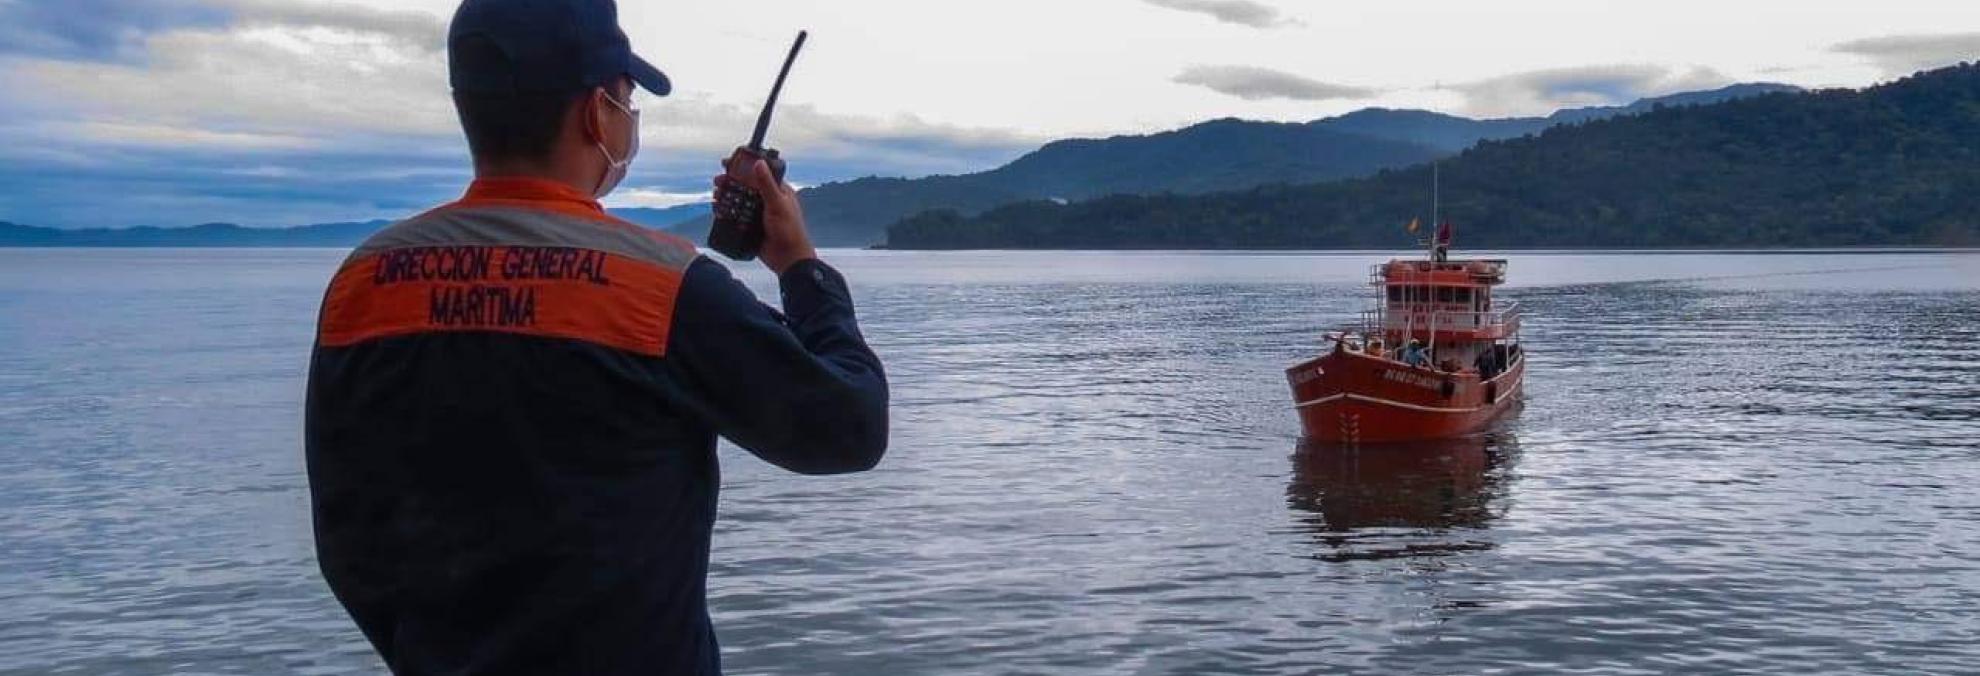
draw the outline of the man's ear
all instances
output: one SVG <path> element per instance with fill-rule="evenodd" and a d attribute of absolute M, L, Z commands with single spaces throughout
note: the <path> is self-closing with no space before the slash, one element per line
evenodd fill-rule
<path fill-rule="evenodd" d="M 601 99 L 608 95 L 602 87 L 594 87 L 578 102 L 578 112 L 581 122 L 584 139 L 587 143 L 603 143 L 605 138 L 602 119 L 605 106 L 610 105 Z"/>

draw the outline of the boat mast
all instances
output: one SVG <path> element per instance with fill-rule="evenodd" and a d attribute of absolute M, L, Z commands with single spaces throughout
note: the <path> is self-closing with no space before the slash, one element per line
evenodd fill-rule
<path fill-rule="evenodd" d="M 1428 247 L 1433 253 L 1436 245 L 1437 234 L 1440 227 L 1440 179 L 1439 162 L 1433 159 L 1433 202 L 1432 221 L 1430 225 L 1431 235 L 1426 239 L 1429 243 Z"/>
<path fill-rule="evenodd" d="M 1433 216 L 1428 244 L 1428 258 L 1435 262 L 1438 236 L 1441 227 L 1440 216 L 1440 164 L 1433 159 Z M 1437 306 L 1433 304 L 1436 292 L 1434 288 L 1424 285 L 1422 288 L 1431 296 L 1419 300 L 1428 308 L 1428 320 L 1429 337 L 1425 342 L 1430 354 L 1436 355 Z"/>

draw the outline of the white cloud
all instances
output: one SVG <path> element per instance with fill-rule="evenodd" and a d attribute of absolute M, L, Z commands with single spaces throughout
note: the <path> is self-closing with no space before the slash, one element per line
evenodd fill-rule
<path fill-rule="evenodd" d="M 779 104 L 766 143 L 790 151 L 821 149 L 870 142 L 923 142 L 950 147 L 989 149 L 1036 145 L 1045 139 L 1007 130 L 968 127 L 930 122 L 912 114 L 885 116 L 853 115 L 824 112 L 812 104 Z M 723 153 L 746 141 L 759 110 L 740 104 L 718 102 L 704 95 L 689 93 L 650 101 L 643 105 L 653 113 L 643 114 L 643 143 L 656 143 L 659 147 Z"/>
<path fill-rule="evenodd" d="M 41 60 L 20 63 L 0 74 L 0 81 L 19 91 L 36 91 L 66 104 L 72 116 L 132 124 L 158 121 L 176 126 L 198 126 L 221 131 L 288 134 L 323 137 L 351 131 L 386 133 L 449 134 L 455 129 L 442 58 L 382 38 L 358 39 L 313 28 L 269 25 L 238 29 L 173 31 L 154 35 L 147 41 L 148 59 L 142 63 L 105 63 Z"/>
<path fill-rule="evenodd" d="M 1016 157 L 1049 139 L 1005 130 L 942 124 L 905 114 L 888 116 L 852 115 L 828 112 L 809 104 L 784 104 L 779 107 L 765 143 L 780 150 L 791 164 L 794 180 L 838 180 L 867 174 L 916 175 L 977 171 Z M 703 94 L 685 93 L 644 103 L 641 164 L 669 176 L 670 184 L 696 184 L 719 169 L 716 162 L 747 140 L 758 110 L 745 105 L 718 102 Z"/>
<path fill-rule="evenodd" d="M 711 191 L 693 192 L 671 192 L 647 188 L 621 188 L 612 193 L 605 201 L 606 205 L 613 208 L 639 207 L 652 208 L 664 208 L 712 201 Z"/>
<path fill-rule="evenodd" d="M 203 148 L 266 145 L 336 144 L 354 135 L 420 136 L 451 144 L 460 137 L 446 82 L 444 55 L 407 36 L 356 30 L 371 14 L 327 15 L 317 12 L 268 12 L 245 24 L 222 30 L 194 29 L 158 33 L 146 40 L 147 58 L 143 63 L 26 60 L 0 71 L 0 85 L 19 91 L 44 92 L 64 108 L 42 114 L 85 121 L 97 130 L 86 138 Z M 799 158 L 867 162 L 877 171 L 908 173 L 976 169 L 985 154 L 1011 156 L 1044 140 L 1008 131 L 934 123 L 910 114 L 880 116 L 829 113 L 809 104 L 791 103 L 780 108 L 771 141 Z M 643 135 L 651 155 L 688 154 L 710 164 L 744 140 L 757 112 L 751 105 L 722 102 L 692 91 L 646 102 Z M 273 23 L 287 17 L 302 24 Z"/>
<path fill-rule="evenodd" d="M 469 164 L 447 87 L 441 20 L 429 14 L 383 11 L 348 5 L 229 0 L 235 19 L 221 26 L 183 24 L 134 38 L 136 58 L 107 60 L 23 55 L 0 58 L 0 89 L 34 94 L 0 100 L 0 180 L 38 167 L 65 167 L 66 174 L 10 183 L 21 195 L 0 190 L 0 205 L 17 205 L 32 192 L 46 195 L 39 217 L 14 210 L 0 217 L 59 225 L 97 222 L 142 200 L 155 218 L 284 224 L 346 204 L 355 218 L 386 215 L 457 191 Z M 794 181 L 817 182 L 869 174 L 906 175 L 980 170 L 1036 146 L 1040 139 L 1002 130 L 937 123 L 910 114 L 870 115 L 827 112 L 814 105 L 795 101 L 781 108 L 770 140 L 792 157 Z M 718 101 L 705 91 L 689 90 L 678 96 L 645 101 L 642 155 L 626 198 L 640 204 L 669 205 L 694 200 L 721 157 L 744 139 L 756 115 L 754 104 Z M 55 194 L 65 191 L 101 194 L 87 208 Z M 146 191 L 117 190 L 118 183 L 144 180 Z"/>
<path fill-rule="evenodd" d="M 234 11 L 238 25 L 322 28 L 368 36 L 383 36 L 404 44 L 436 53 L 445 49 L 446 24 L 441 17 L 416 11 L 377 8 L 343 2 L 298 2 L 294 0 L 213 0 L 218 4 Z"/>
<path fill-rule="evenodd" d="M 1378 90 L 1368 88 L 1322 82 L 1294 74 L 1263 67 L 1235 65 L 1199 65 L 1189 67 L 1173 78 L 1173 82 L 1199 86 L 1246 100 L 1283 99 L 1306 101 L 1316 101 L 1336 99 L 1364 99 L 1380 94 Z"/>
<path fill-rule="evenodd" d="M 1924 70 L 1980 59 L 1980 32 L 1964 33 L 1897 35 L 1854 40 L 1835 45 L 1831 51 L 1862 57 L 1873 63 L 1887 76 L 1901 76 Z"/>
<path fill-rule="evenodd" d="M 1143 0 L 1149 4 L 1161 7 L 1206 15 L 1222 22 L 1258 28 L 1269 28 L 1300 25 L 1297 21 L 1283 16 L 1280 11 L 1272 6 L 1250 0 Z"/>
<path fill-rule="evenodd" d="M 1715 88 L 1732 83 L 1732 78 L 1707 67 L 1677 68 L 1651 64 L 1617 64 L 1548 69 L 1511 74 L 1447 87 L 1464 95 L 1466 111 L 1474 115 L 1489 117 L 1545 115 L 1562 108 L 1625 104 L 1641 98 L 1679 92 Z"/>
<path fill-rule="evenodd" d="M 319 147 L 319 141 L 301 136 L 230 132 L 155 124 L 116 122 L 51 123 L 47 128 L 48 133 L 111 145 L 123 145 L 154 148 L 175 148 L 196 147 L 211 150 L 305 150 Z"/>

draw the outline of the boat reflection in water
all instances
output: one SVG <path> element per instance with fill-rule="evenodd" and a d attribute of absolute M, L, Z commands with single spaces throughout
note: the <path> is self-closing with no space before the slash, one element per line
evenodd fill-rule
<path fill-rule="evenodd" d="M 1495 546 L 1483 530 L 1504 512 L 1511 465 L 1517 456 L 1517 442 L 1509 431 L 1411 443 L 1343 445 L 1314 441 L 1301 442 L 1292 457 L 1294 469 L 1287 500 L 1301 525 L 1325 548 L 1315 557 L 1327 561 L 1344 561 L 1413 558 L 1432 559 Z"/>

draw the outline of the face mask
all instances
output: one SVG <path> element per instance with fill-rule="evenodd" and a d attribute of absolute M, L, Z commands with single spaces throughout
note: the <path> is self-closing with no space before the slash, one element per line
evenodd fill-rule
<path fill-rule="evenodd" d="M 601 138 L 596 144 L 607 163 L 607 169 L 601 176 L 599 184 L 594 191 L 594 197 L 600 199 L 611 193 L 623 179 L 631 162 L 638 153 L 640 141 L 639 126 L 639 111 L 634 110 L 606 95 L 605 99 L 628 116 L 631 121 L 629 146 L 623 158 L 615 159 L 606 147 Z"/>

